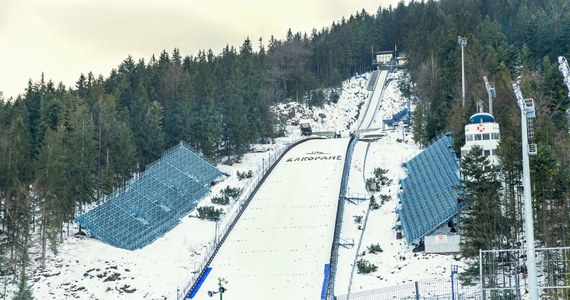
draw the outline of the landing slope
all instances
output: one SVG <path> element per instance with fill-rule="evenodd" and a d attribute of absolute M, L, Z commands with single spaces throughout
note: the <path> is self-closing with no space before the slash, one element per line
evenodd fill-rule
<path fill-rule="evenodd" d="M 207 295 L 207 291 L 216 291 L 218 287 L 218 278 L 224 278 L 229 282 L 224 286 L 228 289 L 224 295 L 232 299 L 319 299 L 324 279 L 324 266 L 329 262 L 340 186 L 348 139 L 313 140 L 302 143 L 289 151 L 275 168 L 260 188 L 220 249 L 210 266 L 212 270 L 194 299 L 212 299 Z"/>

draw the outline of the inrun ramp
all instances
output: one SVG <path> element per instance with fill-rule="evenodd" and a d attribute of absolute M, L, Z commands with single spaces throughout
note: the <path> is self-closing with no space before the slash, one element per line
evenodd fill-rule
<path fill-rule="evenodd" d="M 381 70 L 378 76 L 377 83 L 376 83 L 370 99 L 367 104 L 366 109 L 364 113 L 362 118 L 358 124 L 358 129 L 367 129 L 371 126 L 377 111 L 379 110 L 381 101 L 384 93 L 385 84 L 387 79 L 388 74 L 388 70 Z"/>
<path fill-rule="evenodd" d="M 330 262 L 339 194 L 347 146 L 350 139 L 324 139 L 303 142 L 287 152 L 262 184 L 210 264 L 210 272 L 192 299 L 213 299 L 208 296 L 208 291 L 218 291 L 218 278 L 224 278 L 228 283 L 223 285 L 227 290 L 222 297 L 230 299 L 320 299 L 324 284 L 326 267 Z"/>
<path fill-rule="evenodd" d="M 169 231 L 177 225 L 180 219 L 195 208 L 199 200 L 209 193 L 211 183 L 223 174 L 211 162 L 199 155 L 186 144 L 182 143 L 166 151 L 162 158 L 148 165 L 145 171 L 137 178 L 130 181 L 125 188 L 111 195 L 109 199 L 90 211 L 78 217 L 77 221 L 91 235 L 113 246 L 129 250 L 141 248 L 149 244 Z"/>

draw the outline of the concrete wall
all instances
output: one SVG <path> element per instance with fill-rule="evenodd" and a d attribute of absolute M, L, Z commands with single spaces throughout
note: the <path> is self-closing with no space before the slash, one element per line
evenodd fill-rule
<path fill-rule="evenodd" d="M 429 235 L 424 238 L 425 252 L 428 253 L 444 253 L 459 252 L 460 250 L 459 244 L 460 240 L 460 236 L 456 234 L 452 235 L 438 234 L 440 235 Z"/>

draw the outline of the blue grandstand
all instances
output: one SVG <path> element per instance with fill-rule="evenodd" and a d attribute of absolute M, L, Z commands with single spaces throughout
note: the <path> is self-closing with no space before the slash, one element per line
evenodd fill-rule
<path fill-rule="evenodd" d="M 165 152 L 162 158 L 148 165 L 145 171 L 137 178 L 128 183 L 125 189 L 115 193 L 105 202 L 77 218 L 77 222 L 93 236 L 113 246 L 125 249 L 132 250 L 144 247 L 163 235 L 177 225 L 180 219 L 195 208 L 198 201 L 210 192 L 210 185 L 223 174 L 213 164 L 195 152 L 186 144 L 182 142 L 176 146 Z"/>
<path fill-rule="evenodd" d="M 410 120 L 413 114 L 414 113 L 407 108 L 405 108 L 400 111 L 392 115 L 392 118 L 383 120 L 384 124 L 388 125 L 389 126 L 393 126 L 398 123 L 401 122 L 406 123 L 404 124 L 409 124 L 409 120 Z"/>
<path fill-rule="evenodd" d="M 408 244 L 416 243 L 426 236 L 430 234 L 458 213 L 457 200 L 460 192 L 455 188 L 460 185 L 459 176 L 459 167 L 455 153 L 451 150 L 452 140 L 451 134 L 445 134 L 439 138 L 417 155 L 404 164 L 409 175 L 400 182 L 402 189 L 399 195 L 401 206 L 399 213 L 404 235 Z"/>

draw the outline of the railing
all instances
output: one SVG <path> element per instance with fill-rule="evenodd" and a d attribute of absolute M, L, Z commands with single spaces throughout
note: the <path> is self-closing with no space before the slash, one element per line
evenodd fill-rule
<path fill-rule="evenodd" d="M 331 247 L 330 266 L 331 266 L 330 271 L 329 281 L 327 285 L 327 290 L 326 299 L 334 299 L 334 287 L 336 272 L 338 265 L 338 251 L 340 239 L 340 234 L 342 221 L 344 210 L 345 197 L 347 190 L 349 172 L 351 164 L 351 159 L 355 146 L 358 141 L 358 135 L 353 135 L 348 145 L 346 153 L 340 192 L 339 196 L 335 226 L 332 248 Z"/>
<path fill-rule="evenodd" d="M 301 143 L 309 140 L 318 138 L 313 137 L 311 138 L 302 138 L 290 144 L 276 150 L 267 157 L 254 173 L 255 175 L 243 189 L 238 200 L 234 202 L 225 214 L 223 219 L 217 222 L 217 228 L 213 243 L 205 249 L 205 254 L 202 260 L 194 262 L 194 271 L 191 277 L 182 287 L 177 289 L 177 300 L 185 299 L 188 294 L 194 289 L 197 282 L 213 259 L 221 246 L 225 240 L 243 212 L 247 207 L 259 187 L 270 173 L 276 164 L 291 148 Z"/>
<path fill-rule="evenodd" d="M 412 299 L 433 300 L 437 299 L 441 300 L 456 299 L 480 299 L 480 293 L 477 286 L 457 286 L 457 282 L 455 282 L 455 290 L 452 286 L 451 277 L 436 278 L 413 281 L 411 281 L 393 286 L 350 293 L 350 295 L 340 295 L 335 298 L 338 300 L 373 300 Z"/>
<path fill-rule="evenodd" d="M 495 299 L 507 295 L 522 298 L 528 289 L 529 281 L 529 277 L 527 255 L 527 248 L 517 249 L 480 250 L 479 261 L 481 292 L 488 299 Z M 536 248 L 536 267 L 538 271 L 537 278 L 537 283 L 540 299 L 569 299 L 570 295 L 570 247 L 556 247 L 552 248 Z"/>

